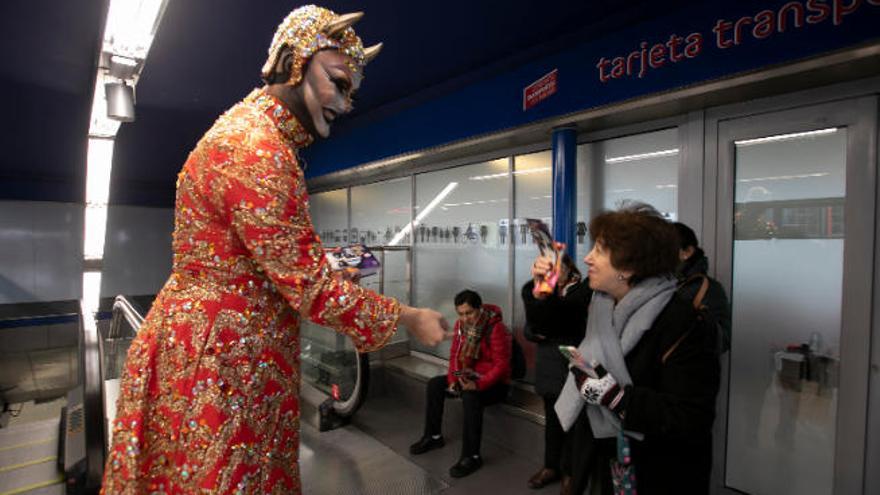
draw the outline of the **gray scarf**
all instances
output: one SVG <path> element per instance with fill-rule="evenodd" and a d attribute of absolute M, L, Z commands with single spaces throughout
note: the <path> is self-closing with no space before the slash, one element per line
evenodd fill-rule
<path fill-rule="evenodd" d="M 636 345 L 675 293 L 676 285 L 674 279 L 663 277 L 654 277 L 644 280 L 632 287 L 616 306 L 611 295 L 598 291 L 593 294 L 589 309 L 586 334 L 578 349 L 588 363 L 593 360 L 601 363 L 621 387 L 632 384 L 624 358 Z M 555 405 L 555 409 L 563 429 L 569 431 L 586 403 L 577 388 L 573 375 L 569 373 L 563 389 Z M 615 414 L 603 407 L 587 404 L 587 414 L 595 438 L 614 437 L 621 428 L 619 420 Z M 631 436 L 641 439 L 642 434 L 627 432 Z"/>

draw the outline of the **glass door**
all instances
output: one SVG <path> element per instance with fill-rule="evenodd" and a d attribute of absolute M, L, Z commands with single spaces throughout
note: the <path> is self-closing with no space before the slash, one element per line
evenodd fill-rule
<path fill-rule="evenodd" d="M 864 470 L 871 316 L 875 186 L 874 124 L 876 100 L 869 98 L 717 121 L 718 190 L 717 205 L 717 274 L 730 292 L 732 307 L 732 344 L 725 362 L 727 375 L 719 403 L 719 423 L 716 429 L 716 478 L 722 490 L 748 494 L 817 495 L 861 492 Z"/>

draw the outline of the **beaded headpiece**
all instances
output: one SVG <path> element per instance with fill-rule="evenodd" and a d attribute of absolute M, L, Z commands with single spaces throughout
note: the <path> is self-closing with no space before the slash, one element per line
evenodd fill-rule
<path fill-rule="evenodd" d="M 269 49 L 268 58 L 262 69 L 263 80 L 269 80 L 274 67 L 283 47 L 288 46 L 295 57 L 288 82 L 296 85 L 301 81 L 303 68 L 313 55 L 323 49 L 333 48 L 346 55 L 351 59 L 349 65 L 353 72 L 361 72 L 364 66 L 377 56 L 382 47 L 381 43 L 365 48 L 351 26 L 363 16 L 362 12 L 338 15 L 327 9 L 313 5 L 306 5 L 291 12 L 278 27 Z"/>

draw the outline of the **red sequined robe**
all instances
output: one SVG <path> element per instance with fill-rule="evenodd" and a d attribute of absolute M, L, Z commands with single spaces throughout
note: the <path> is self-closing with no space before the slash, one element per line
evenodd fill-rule
<path fill-rule="evenodd" d="M 192 151 L 178 178 L 173 246 L 174 256 L 172 274 L 156 300 L 128 354 L 113 431 L 113 445 L 106 465 L 103 493 L 299 493 L 298 449 L 299 445 L 300 320 L 301 316 L 349 335 L 361 352 L 383 347 L 395 330 L 399 314 L 399 303 L 331 276 L 310 218 L 305 184 L 295 151 L 310 143 L 311 137 L 276 98 L 257 90 L 221 117 Z"/>

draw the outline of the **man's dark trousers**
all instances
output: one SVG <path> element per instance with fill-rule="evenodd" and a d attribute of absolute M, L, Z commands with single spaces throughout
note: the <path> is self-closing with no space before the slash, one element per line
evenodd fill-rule
<path fill-rule="evenodd" d="M 503 401 L 506 397 L 509 389 L 507 384 L 499 383 L 483 391 L 462 391 L 464 427 L 462 457 L 479 455 L 482 433 L 483 411 L 484 407 Z M 425 435 L 440 435 L 441 431 L 444 403 L 447 396 L 447 375 L 439 375 L 428 380 L 425 428 Z"/>

